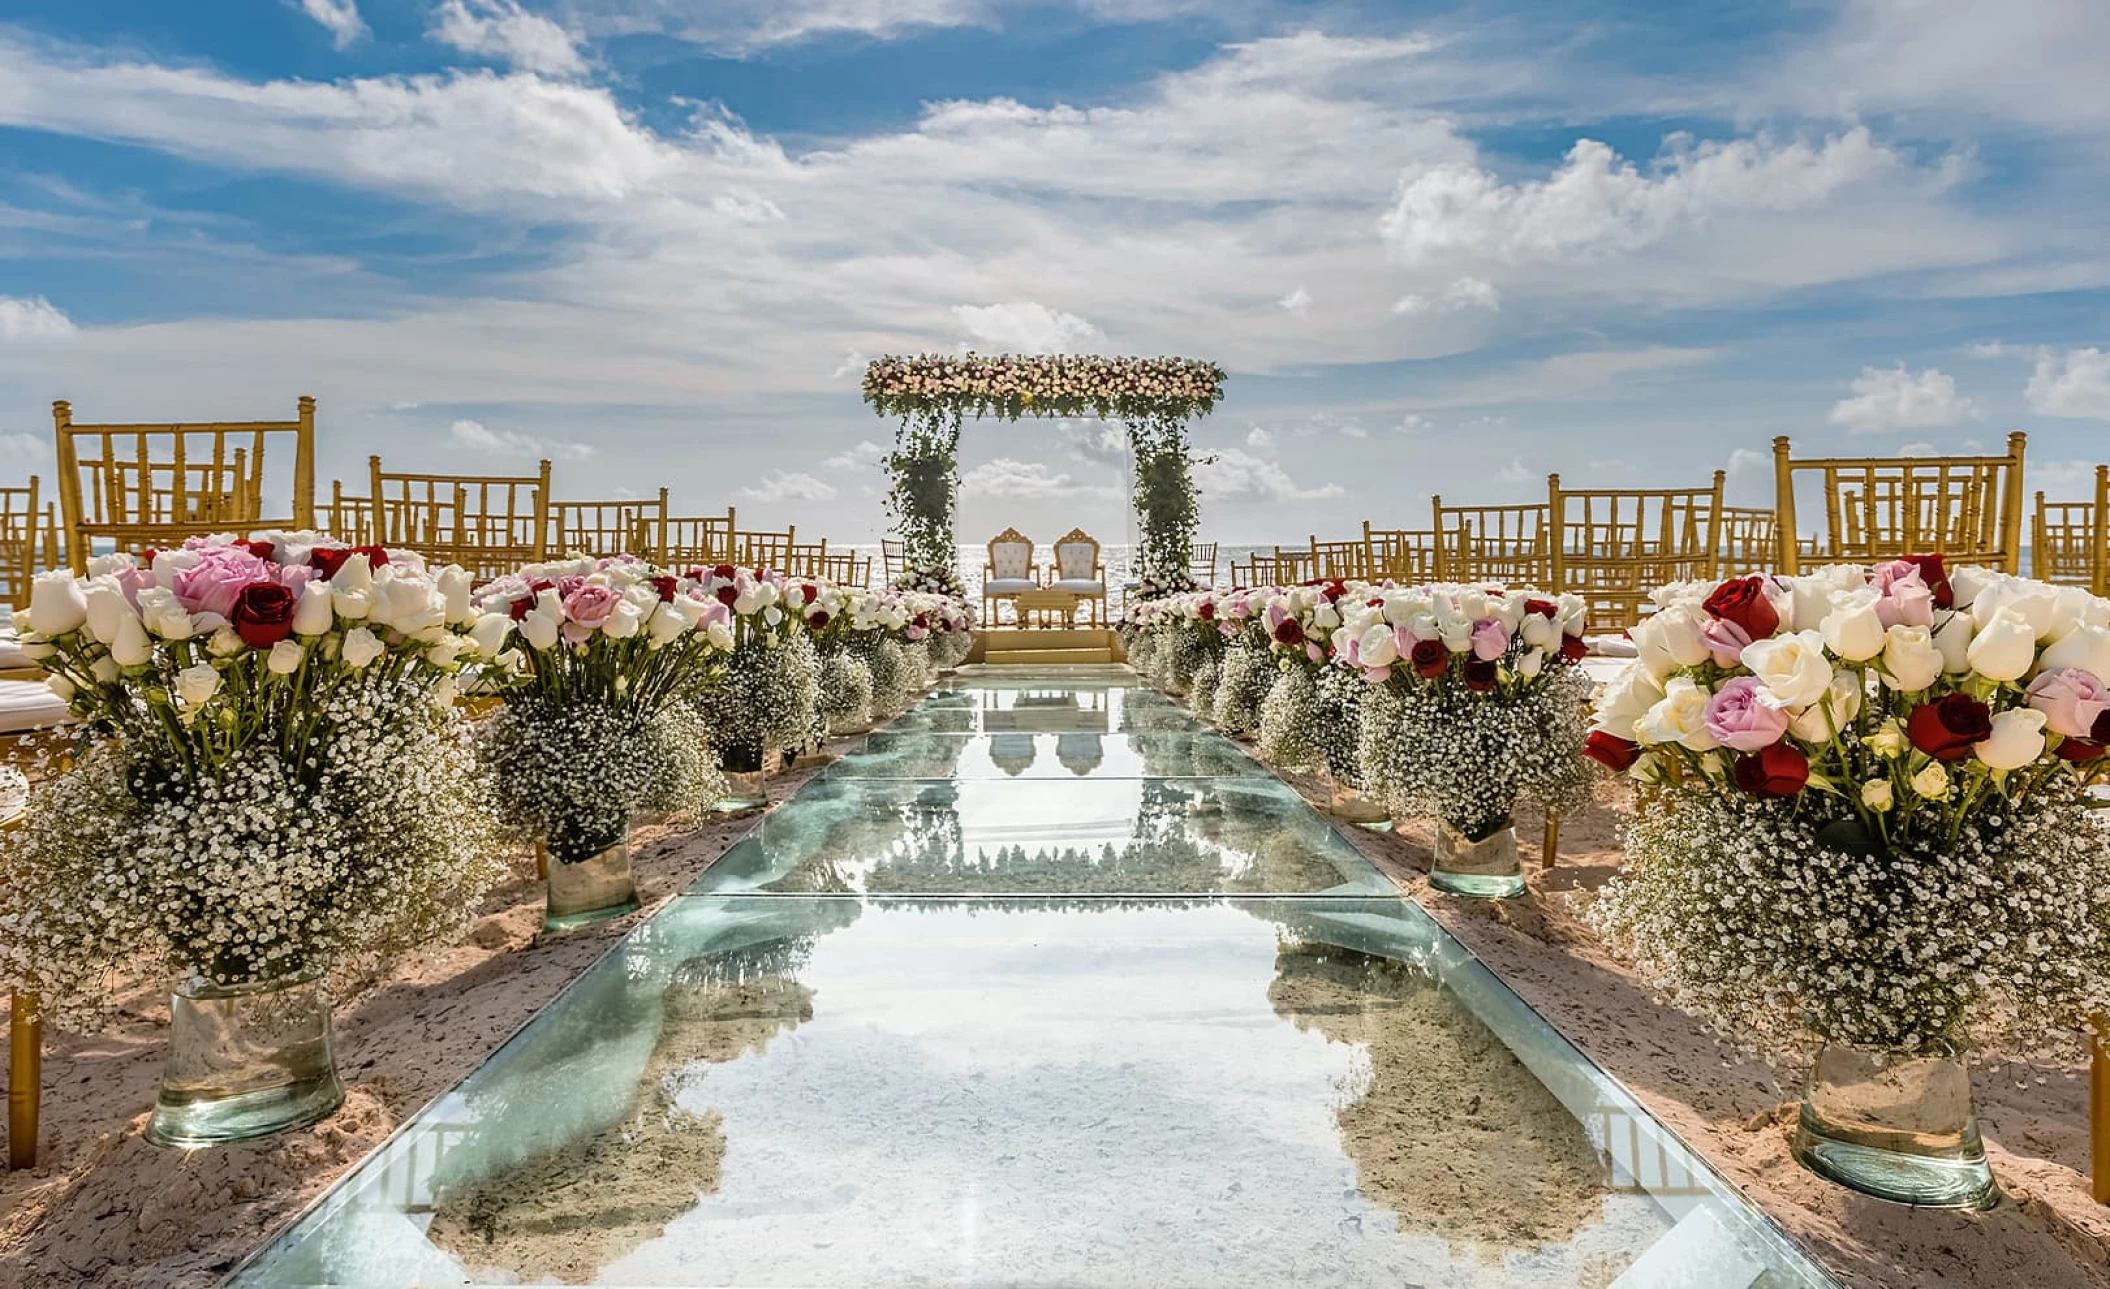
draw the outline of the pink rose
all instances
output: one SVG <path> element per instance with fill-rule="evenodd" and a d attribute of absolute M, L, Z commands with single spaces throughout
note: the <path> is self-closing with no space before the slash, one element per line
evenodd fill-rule
<path fill-rule="evenodd" d="M 1885 628 L 1896 625 L 1932 627 L 1934 623 L 1935 593 L 1926 583 L 1919 567 L 1910 561 L 1898 560 L 1876 567 L 1871 582 L 1882 594 L 1874 607 Z"/>
<path fill-rule="evenodd" d="M 276 581 L 274 565 L 239 547 L 217 547 L 205 550 L 199 563 L 176 574 L 172 588 L 184 608 L 191 613 L 211 613 L 228 619 L 243 588 L 253 582 Z"/>
<path fill-rule="evenodd" d="M 1510 631 L 1499 619 L 1481 619 L 1472 626 L 1470 639 L 1474 656 L 1481 661 L 1495 661 L 1502 657 L 1509 647 Z"/>
<path fill-rule="evenodd" d="M 1779 742 L 1787 731 L 1789 720 L 1787 713 L 1762 701 L 1764 686 L 1755 676 L 1740 676 L 1730 680 L 1709 698 L 1703 713 L 1703 721 L 1709 733 L 1722 745 L 1741 752 L 1756 752 Z"/>
<path fill-rule="evenodd" d="M 598 584 L 582 583 L 563 594 L 562 602 L 567 618 L 588 631 L 601 627 L 610 618 L 620 602 L 620 596 L 612 589 Z"/>
<path fill-rule="evenodd" d="M 1739 665 L 1742 648 L 1752 643 L 1749 633 L 1736 622 L 1725 618 L 1710 618 L 1701 629 L 1700 636 L 1718 666 L 1727 668 Z"/>
<path fill-rule="evenodd" d="M 2091 739 L 2097 721 L 2110 707 L 2110 690 L 2091 672 L 2077 668 L 2056 668 L 2045 671 L 2027 689 L 2029 706 L 2045 715 L 2047 729 L 2070 738 Z"/>

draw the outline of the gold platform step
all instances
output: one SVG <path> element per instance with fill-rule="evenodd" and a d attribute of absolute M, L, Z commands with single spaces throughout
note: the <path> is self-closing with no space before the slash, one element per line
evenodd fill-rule
<path fill-rule="evenodd" d="M 978 632 L 973 654 L 969 660 L 994 665 L 1103 664 L 1125 660 L 1118 637 L 1111 629 L 1092 628 L 1037 629 L 991 628 Z"/>
<path fill-rule="evenodd" d="M 1114 650 L 1104 646 L 1094 647 L 1009 649 L 986 651 L 982 661 L 989 665 L 1106 664 L 1115 661 Z"/>

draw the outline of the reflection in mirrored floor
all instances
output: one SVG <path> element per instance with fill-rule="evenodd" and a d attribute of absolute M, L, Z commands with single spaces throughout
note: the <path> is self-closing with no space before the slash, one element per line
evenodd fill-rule
<path fill-rule="evenodd" d="M 1774 1289 L 1831 1283 L 1639 1107 L 1271 777 L 960 776 L 932 780 L 825 778 L 811 782 L 458 1087 L 433 1105 L 235 1278 L 238 1286 L 564 1283 L 614 1285 L 1590 1286 L 1594 1289 Z"/>
<path fill-rule="evenodd" d="M 979 734 L 874 731 L 863 750 L 843 756 L 823 773 L 828 779 L 1130 779 L 1144 777 L 1261 777 L 1269 773 L 1236 745 L 1216 733 L 1189 729 L 1105 734 L 1088 732 L 1042 733 L 1019 731 Z"/>

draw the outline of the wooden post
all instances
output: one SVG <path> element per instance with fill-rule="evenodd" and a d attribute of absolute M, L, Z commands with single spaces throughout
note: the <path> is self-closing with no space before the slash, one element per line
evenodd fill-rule
<path fill-rule="evenodd" d="M 55 426 L 55 447 L 61 516 L 69 565 L 79 575 L 87 572 L 88 552 L 80 531 L 84 520 L 80 479 L 71 428 L 71 410 L 69 401 L 57 400 L 52 404 Z"/>
<path fill-rule="evenodd" d="M 1786 575 L 1796 575 L 1799 571 L 1799 546 L 1795 512 L 1794 486 L 1790 439 L 1783 435 L 1773 440 L 1776 477 L 1776 534 L 1778 551 L 1776 572 Z"/>
<path fill-rule="evenodd" d="M 2020 572 L 2020 553 L 2023 531 L 2023 512 L 2025 503 L 2024 480 L 2025 432 L 2015 431 L 2008 436 L 2010 462 L 2004 482 L 2002 533 L 2004 545 L 2004 570 L 2012 575 Z"/>
<path fill-rule="evenodd" d="M 37 1159 L 41 1093 L 41 1002 L 36 994 L 17 991 L 12 995 L 9 1031 L 8 1144 L 8 1165 L 12 1170 L 33 1167 Z"/>
<path fill-rule="evenodd" d="M 1549 810 L 1546 814 L 1542 846 L 1542 870 L 1551 870 L 1557 862 L 1560 830 L 1560 817 L 1557 812 Z"/>
<path fill-rule="evenodd" d="M 2095 470 L 2095 490 L 2090 532 L 2090 575 L 2092 590 L 2097 595 L 2110 595 L 2110 465 L 2098 464 Z"/>
<path fill-rule="evenodd" d="M 315 398 L 303 394 L 298 400 L 298 430 L 295 454 L 295 473 L 293 485 L 293 518 L 297 528 L 312 529 L 314 524 L 315 488 L 315 453 L 314 426 Z"/>
<path fill-rule="evenodd" d="M 1550 552 L 1550 584 L 1545 589 L 1559 595 L 1567 590 L 1565 551 L 1565 510 L 1559 473 L 1551 473 L 1548 477 L 1549 502 L 1548 519 L 1551 531 Z"/>
<path fill-rule="evenodd" d="M 2110 1042 L 2110 1021 L 2100 1015 L 2092 1017 L 2090 1047 L 2089 1094 L 2089 1123 L 2092 1197 L 2100 1204 L 2110 1204 L 2110 1050 L 2106 1050 L 2106 1042 Z"/>
<path fill-rule="evenodd" d="M 1711 582 L 1720 576 L 1724 496 L 1727 471 L 1718 468 L 1713 474 L 1711 495 L 1705 530 L 1703 562 L 1697 575 Z"/>

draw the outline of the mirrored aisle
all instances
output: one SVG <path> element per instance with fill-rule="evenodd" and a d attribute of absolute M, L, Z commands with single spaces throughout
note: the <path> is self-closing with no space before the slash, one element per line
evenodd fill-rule
<path fill-rule="evenodd" d="M 1120 668 L 984 672 L 947 685 L 784 805 L 455 1090 L 427 1110 L 234 1278 L 238 1285 L 886 1285 L 1778 1287 L 1832 1282 L 1386 880 L 1291 791 Z"/>

